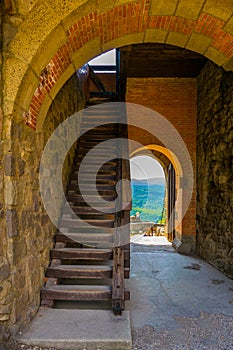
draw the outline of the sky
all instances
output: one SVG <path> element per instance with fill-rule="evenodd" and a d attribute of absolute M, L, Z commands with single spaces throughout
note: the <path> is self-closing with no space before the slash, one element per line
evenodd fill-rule
<path fill-rule="evenodd" d="M 131 177 L 137 179 L 141 179 L 160 178 L 164 178 L 164 172 L 162 167 L 159 162 L 152 158 L 147 156 L 139 156 L 131 159 L 130 162 Z"/>
<path fill-rule="evenodd" d="M 91 65 L 115 65 L 116 63 L 116 57 L 115 48 L 114 50 L 108 51 L 108 52 L 103 54 L 96 57 L 87 63 L 89 63 Z"/>

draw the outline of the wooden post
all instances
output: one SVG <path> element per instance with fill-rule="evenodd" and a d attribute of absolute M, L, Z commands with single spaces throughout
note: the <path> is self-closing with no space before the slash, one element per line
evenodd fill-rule
<path fill-rule="evenodd" d="M 46 287 L 52 287 L 57 285 L 58 283 L 59 285 L 59 279 L 57 278 L 47 278 L 46 284 L 45 282 Z M 41 306 L 44 307 L 53 308 L 55 303 L 54 300 L 41 299 Z M 50 266 L 53 267 L 57 266 L 61 264 L 61 260 L 59 259 L 52 259 Z M 66 247 L 65 246 L 65 243 L 59 242 L 58 241 L 55 245 L 56 250 L 57 249 Z"/>
<path fill-rule="evenodd" d="M 122 124 L 119 124 L 119 137 L 123 138 L 119 148 L 117 175 L 117 181 L 121 181 L 118 202 L 120 207 L 116 208 L 115 223 L 115 230 L 113 254 L 113 268 L 112 291 L 112 306 L 115 315 L 121 315 L 121 314 L 125 307 L 125 287 L 124 280 L 125 268 L 125 250 L 130 248 L 126 246 L 125 237 L 121 238 L 122 231 L 121 226 L 129 223 L 129 212 L 131 208 L 131 198 L 130 175 L 130 170 L 128 158 L 129 154 L 128 145 L 128 133 L 126 125 L 123 123 L 127 120 L 125 106 L 121 110 L 121 115 Z M 120 180 L 127 180 L 130 181 L 125 183 Z M 130 266 L 127 260 L 126 265 Z M 130 231 L 126 234 L 130 235 Z M 118 65 L 119 63 L 119 56 L 118 58 Z M 128 255 L 128 260 L 129 260 L 129 253 Z"/>
<path fill-rule="evenodd" d="M 176 199 L 175 194 L 175 186 L 176 188 L 175 179 L 175 171 L 173 166 L 171 162 L 168 169 L 168 221 L 169 225 L 168 226 L 168 239 L 169 241 L 173 241 L 175 237 L 175 203 Z"/>
<path fill-rule="evenodd" d="M 125 291 L 124 282 L 124 251 L 123 247 L 115 247 L 113 250 L 113 274 L 112 295 L 112 304 L 113 310 L 115 315 L 121 315 L 122 311 L 125 307 L 124 296 L 124 289 Z"/>

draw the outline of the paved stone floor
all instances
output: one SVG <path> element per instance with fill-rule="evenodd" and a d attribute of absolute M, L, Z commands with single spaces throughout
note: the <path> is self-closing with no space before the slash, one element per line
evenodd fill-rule
<path fill-rule="evenodd" d="M 181 255 L 176 253 L 164 237 L 153 237 L 133 236 L 132 241 L 131 266 L 131 278 L 128 284 L 131 291 L 131 300 L 127 306 L 130 311 L 133 331 L 133 350 L 139 350 L 209 350 L 228 350 L 233 349 L 233 281 L 228 278 L 200 258 Z"/>

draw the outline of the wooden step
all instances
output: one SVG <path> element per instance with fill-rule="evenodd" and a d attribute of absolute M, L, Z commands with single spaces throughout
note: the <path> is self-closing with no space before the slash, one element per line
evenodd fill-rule
<path fill-rule="evenodd" d="M 111 156 L 112 155 L 108 155 L 100 156 L 97 154 L 93 156 L 86 155 L 84 161 L 84 157 L 81 156 L 76 158 L 73 165 L 73 170 L 78 170 L 81 164 L 84 168 L 82 169 L 82 173 L 83 172 L 87 169 L 93 168 L 95 171 L 99 171 L 99 169 L 104 170 L 108 169 L 115 170 L 118 165 L 118 161 L 117 158 L 119 158 L 116 154 Z"/>
<path fill-rule="evenodd" d="M 83 117 L 81 126 L 85 125 L 91 122 L 95 122 L 96 124 L 96 127 L 101 127 L 105 126 L 109 128 L 113 127 L 116 128 L 117 124 L 118 124 L 120 119 L 114 114 L 110 115 L 111 112 L 103 112 L 103 116 L 102 114 L 93 114 L 89 113 Z M 96 123 L 98 123 L 99 121 L 99 124 Z"/>
<path fill-rule="evenodd" d="M 89 184 L 83 183 L 83 187 L 84 186 L 88 186 L 90 190 L 95 189 L 98 191 L 105 191 L 105 190 L 109 191 L 113 191 L 115 188 L 115 183 L 114 185 L 106 183 L 105 184 L 97 183 L 93 185 L 94 184 Z M 68 184 L 67 189 L 69 191 L 75 191 L 79 190 L 79 185 L 78 181 Z M 79 184 L 81 185 L 82 185 L 82 183 Z"/>
<path fill-rule="evenodd" d="M 80 203 L 70 201 L 66 203 L 64 209 L 66 213 L 69 207 L 80 207 L 80 211 L 81 209 L 82 211 L 86 208 L 87 208 L 87 212 L 92 210 L 93 208 L 93 211 L 100 211 L 101 213 L 102 208 L 106 210 L 109 209 L 110 214 L 112 209 L 112 211 L 113 211 L 115 207 L 115 203 L 110 201 L 100 202 L 98 198 L 98 201 L 92 201 L 92 206 L 90 206 L 85 202 L 78 202 Z M 97 209 L 94 209 L 95 208 Z"/>
<path fill-rule="evenodd" d="M 86 202 L 82 201 L 76 202 L 78 201 L 70 201 L 66 203 L 68 203 L 70 207 L 82 207 L 84 211 L 84 208 L 90 208 L 94 210 L 101 211 L 101 208 L 104 208 L 107 212 L 108 208 L 110 213 L 114 210 L 115 206 L 115 202 L 111 201 L 105 201 L 104 203 L 99 201 L 99 198 L 98 201 L 92 201 L 90 207 Z"/>
<path fill-rule="evenodd" d="M 106 164 L 113 165 L 117 166 L 117 160 L 116 162 L 117 155 L 116 153 L 114 154 L 107 153 L 103 154 L 96 153 L 95 155 L 86 155 L 85 162 L 87 165 L 98 164 Z M 78 155 L 80 156 L 75 157 L 74 162 L 75 165 L 78 164 L 82 163 L 84 160 L 84 156 L 82 155 Z M 106 157 L 107 155 L 107 159 Z"/>
<path fill-rule="evenodd" d="M 94 233 L 72 232 L 69 232 L 65 233 L 57 233 L 55 236 L 55 241 L 58 242 L 65 242 L 63 243 L 72 242 L 81 242 L 79 243 L 87 242 L 91 244 L 100 243 L 106 243 L 113 244 L 113 238 L 114 238 L 112 233 L 108 233 L 98 232 Z"/>
<path fill-rule="evenodd" d="M 93 216 L 93 219 L 99 218 L 100 219 L 104 219 L 113 220 L 116 218 L 114 217 L 115 211 L 115 206 L 113 202 L 111 206 L 107 205 L 105 206 L 102 202 L 102 205 L 96 206 L 80 205 L 83 203 L 74 204 L 73 206 L 73 202 L 69 202 L 69 207 L 68 204 L 62 209 L 62 213 L 61 217 L 67 217 L 67 215 L 74 214 L 74 212 L 77 216 L 84 215 Z M 106 202 L 108 203 L 106 204 L 111 203 L 111 202 Z"/>
<path fill-rule="evenodd" d="M 92 135 L 93 138 L 95 138 L 95 136 L 102 135 L 117 135 L 118 131 L 116 130 L 116 126 L 111 126 L 111 127 L 107 125 L 106 126 L 102 125 L 103 126 L 95 127 L 90 129 L 87 125 L 86 129 L 85 126 L 81 128 L 82 132 L 86 133 L 84 135 L 83 133 L 81 137 L 85 138 L 86 135 Z"/>
<path fill-rule="evenodd" d="M 120 109 L 113 110 L 112 106 L 110 106 L 107 108 L 106 109 L 107 103 L 103 103 L 105 104 L 99 104 L 98 107 L 90 107 L 84 110 L 83 118 L 82 122 L 84 122 L 90 119 L 91 118 L 96 119 L 100 118 L 106 121 L 107 119 L 107 121 L 112 118 L 119 119 L 117 117 L 121 110 Z"/>
<path fill-rule="evenodd" d="M 106 155 L 110 156 L 111 154 L 112 158 L 112 159 L 116 158 L 119 153 L 119 150 L 115 149 L 104 148 L 100 148 L 100 146 L 98 146 L 98 155 L 101 156 L 106 156 Z M 86 156 L 88 152 L 90 152 L 93 148 L 91 144 L 90 146 L 86 146 L 80 147 L 76 155 L 75 156 L 75 160 L 78 157 L 82 157 Z"/>
<path fill-rule="evenodd" d="M 121 106 L 121 104 L 120 106 L 118 102 L 118 104 L 114 104 L 114 108 L 113 110 L 113 106 L 112 102 L 111 104 L 103 103 L 105 104 L 95 105 L 95 107 L 87 108 L 84 110 L 85 116 L 87 112 L 88 113 L 93 113 L 93 111 L 100 113 L 107 112 L 107 111 L 111 111 L 114 110 L 112 111 L 118 110 L 116 111 L 120 110 Z"/>
<path fill-rule="evenodd" d="M 104 168 L 105 169 L 110 169 L 114 170 L 117 166 L 117 161 L 115 160 L 107 160 L 106 162 L 106 158 L 100 159 L 102 158 L 96 155 L 96 157 L 95 158 L 91 157 L 88 156 L 88 159 L 85 159 L 85 165 L 81 163 L 83 163 L 83 158 L 78 158 L 75 162 L 73 168 L 74 171 L 79 169 L 81 164 L 83 165 L 81 166 L 85 166 L 85 169 L 82 169 L 82 172 L 86 170 L 87 169 L 93 170 L 92 169 L 96 172 L 99 171 L 98 169 L 100 169 L 100 171 Z"/>
<path fill-rule="evenodd" d="M 78 175 L 78 171 L 76 171 L 77 176 L 75 179 L 75 177 L 70 179 L 70 183 L 67 186 L 67 190 L 71 191 L 75 191 L 80 187 L 85 188 L 85 187 L 91 191 L 96 191 L 96 189 L 99 191 L 109 191 L 113 192 L 115 191 L 115 187 L 117 183 L 116 178 L 115 176 L 110 177 L 110 179 L 108 175 L 105 179 L 104 175 L 95 179 L 95 174 L 93 173 L 86 174 L 86 173 L 81 176 L 79 180 Z"/>
<path fill-rule="evenodd" d="M 44 287 L 41 291 L 41 298 L 45 300 L 94 300 L 110 300 L 112 296 L 112 290 L 111 286 L 93 285 L 57 285 L 52 287 Z M 130 292 L 127 290 L 125 290 L 124 297 L 125 301 L 130 299 Z"/>
<path fill-rule="evenodd" d="M 101 125 L 96 126 L 96 129 L 108 128 L 112 128 L 116 129 L 118 125 L 117 126 L 118 122 L 116 122 L 104 120 L 104 124 L 99 124 Z M 85 119 L 83 118 L 81 126 L 82 126 L 91 119 L 93 120 L 89 114 Z M 102 119 L 101 116 L 100 119 Z"/>
<path fill-rule="evenodd" d="M 80 150 L 78 149 L 88 149 L 93 148 L 97 144 L 100 142 L 95 142 L 95 140 L 88 140 L 88 141 L 81 137 L 79 140 L 77 152 Z M 107 149 L 111 149 L 113 150 L 118 148 L 118 143 L 116 139 L 114 142 L 112 138 L 111 143 L 112 144 L 108 145 L 103 143 L 104 144 L 99 144 L 98 148 L 102 150 Z"/>
<path fill-rule="evenodd" d="M 108 130 L 110 131 L 104 130 L 101 132 L 96 132 L 94 131 L 96 126 L 94 122 L 93 124 L 89 123 L 82 127 L 81 130 L 82 134 L 80 136 L 78 140 L 79 142 L 85 140 L 89 140 L 87 139 L 94 140 L 99 138 L 97 137 L 104 137 L 104 140 L 106 140 L 110 138 L 117 138 L 120 137 L 116 135 L 118 135 L 118 131 L 113 129 Z M 99 125 L 101 125 L 100 123 Z"/>
<path fill-rule="evenodd" d="M 103 104 L 95 105 L 95 107 L 91 107 L 84 110 L 83 121 L 90 118 L 91 117 L 99 118 L 100 116 L 107 120 L 114 116 L 114 118 L 117 118 L 118 115 L 121 111 L 121 106 L 114 106 L 114 110 L 112 104 L 105 103 Z"/>
<path fill-rule="evenodd" d="M 84 221 L 92 226 L 96 227 L 100 227 L 113 228 L 114 226 L 114 220 L 104 220 L 92 219 L 88 219 Z M 85 228 L 80 220 L 74 219 L 68 219 L 70 218 L 65 219 L 62 218 L 59 223 L 59 227 L 72 228 L 76 228 L 74 227 L 81 228 Z"/>
<path fill-rule="evenodd" d="M 90 174 L 96 174 L 97 170 L 99 174 L 100 173 L 105 173 L 109 171 L 114 171 L 116 167 L 116 164 L 110 164 L 104 163 L 98 171 L 96 164 L 89 164 L 85 165 L 85 171 L 83 168 L 82 173 L 82 175 L 86 173 L 87 171 Z M 74 170 L 75 172 L 77 169 L 77 167 L 75 167 Z"/>
<path fill-rule="evenodd" d="M 115 147 L 103 146 L 99 145 L 98 148 L 98 153 L 101 154 L 108 154 L 108 152 L 114 154 L 116 154 L 118 150 L 117 151 L 117 146 Z M 78 150 L 77 151 L 76 156 L 80 154 L 85 154 L 90 151 L 94 147 L 91 145 L 88 144 L 90 143 L 87 143 L 83 144 L 79 144 Z"/>
<path fill-rule="evenodd" d="M 84 211 L 81 213 L 77 211 L 73 211 L 73 212 L 67 214 L 63 213 L 62 214 L 60 221 L 60 222 L 64 220 L 64 221 L 69 220 L 76 220 L 76 221 L 80 219 L 83 221 L 87 222 L 91 221 L 96 222 L 96 225 L 93 226 L 100 226 L 98 225 L 100 221 L 104 222 L 108 222 L 107 223 L 115 220 L 115 215 L 113 214 L 99 213 L 94 214 L 90 213 L 89 214 L 84 212 Z M 103 226 L 105 227 L 104 223 L 101 227 Z"/>
<path fill-rule="evenodd" d="M 58 266 L 52 267 L 48 267 L 48 268 L 46 272 L 46 276 L 49 278 L 63 278 L 61 279 L 68 278 L 93 278 L 97 279 L 110 278 L 112 277 L 112 268 L 111 266 L 103 265 L 98 266 L 88 265 L 60 265 Z"/>
<path fill-rule="evenodd" d="M 106 170 L 104 171 L 98 172 L 96 175 L 94 172 L 94 174 L 90 172 L 86 172 L 82 174 L 83 179 L 87 179 L 85 180 L 91 179 L 93 182 L 93 176 L 95 176 L 97 183 L 99 179 L 100 180 L 115 180 L 116 178 L 116 170 Z M 78 180 L 78 172 L 76 169 L 71 175 L 71 180 Z M 82 179 L 81 180 L 82 182 Z"/>
<path fill-rule="evenodd" d="M 90 279 L 99 279 L 112 278 L 112 267 L 107 265 L 96 265 L 98 266 L 90 265 L 60 265 L 56 266 L 48 267 L 46 271 L 46 277 L 48 278 L 71 279 L 83 279 L 81 278 Z M 129 268 L 125 268 L 124 271 L 124 278 L 129 278 Z"/>
<path fill-rule="evenodd" d="M 101 121 L 105 123 L 105 124 L 114 123 L 118 123 L 120 120 L 121 119 L 119 113 L 120 113 L 120 109 L 117 111 L 115 111 L 111 108 L 107 109 L 109 110 L 101 109 L 95 109 L 97 110 L 90 109 L 92 110 L 87 109 L 85 110 L 82 121 L 82 124 L 84 124 L 93 120 L 101 122 Z"/>
<path fill-rule="evenodd" d="M 101 97 L 90 97 L 89 95 L 89 99 L 86 105 L 86 107 L 97 106 L 95 105 L 102 106 L 104 104 L 111 102 L 115 102 L 117 101 L 116 97 L 112 98 L 103 97 L 99 98 Z"/>
<path fill-rule="evenodd" d="M 119 154 L 119 150 L 115 149 L 114 150 L 104 149 L 100 149 L 98 145 L 98 156 L 101 157 L 106 157 L 106 155 L 107 155 L 109 159 L 116 159 L 117 158 Z M 92 145 L 94 146 L 84 147 L 80 148 L 78 152 L 75 156 L 75 160 L 77 160 L 78 157 L 82 157 L 83 158 L 87 156 L 87 154 L 89 158 L 90 154 L 88 154 L 88 153 L 94 149 L 93 147 L 96 147 L 96 145 Z M 95 149 L 95 153 L 97 153 L 97 150 Z M 111 155 L 111 158 L 110 157 Z"/>
<path fill-rule="evenodd" d="M 81 175 L 80 180 L 81 181 L 73 179 L 67 187 L 68 191 L 68 194 L 74 192 L 79 192 L 79 187 L 83 188 L 81 190 L 85 189 L 85 193 L 90 192 L 86 194 L 92 194 L 90 193 L 96 194 L 96 190 L 97 191 L 102 194 L 107 195 L 105 194 L 113 195 L 115 191 L 115 187 L 116 181 L 115 181 L 114 185 L 110 184 L 106 181 L 106 183 L 100 183 L 100 184 L 96 181 L 94 176 L 93 175 L 92 180 L 89 176 L 90 182 L 86 184 L 85 177 L 82 173 L 82 177 Z"/>
<path fill-rule="evenodd" d="M 69 260 L 75 259 L 86 260 L 84 259 L 91 260 L 112 260 L 113 254 L 112 250 L 110 249 L 97 249 L 77 248 L 65 248 L 57 249 L 53 248 L 51 252 L 51 257 L 57 259 L 71 259 Z"/>
<path fill-rule="evenodd" d="M 98 144 L 98 150 L 99 154 L 105 154 L 106 151 L 111 154 L 116 154 L 119 150 L 117 140 L 113 141 L 114 140 L 108 141 L 109 145 L 99 140 L 92 139 L 88 140 L 84 139 L 80 139 L 82 140 L 79 140 L 78 148 L 76 150 L 75 155 L 84 154 L 88 151 L 90 151 L 92 148 L 97 146 Z"/>
<path fill-rule="evenodd" d="M 90 234 L 100 234 L 98 235 L 105 234 L 115 234 L 115 230 L 117 229 L 111 227 L 97 226 L 90 225 L 83 220 L 80 219 L 80 226 L 78 225 L 74 227 L 68 227 L 60 225 L 59 226 L 60 232 L 64 233 L 65 234 L 78 234 L 82 235 L 83 242 L 86 238 L 87 242 Z"/>
<path fill-rule="evenodd" d="M 105 249 L 85 248 L 55 248 L 51 250 L 51 258 L 65 260 L 63 259 L 72 260 L 86 260 L 90 261 L 95 260 L 95 261 L 100 260 L 100 261 L 107 260 L 112 260 L 113 256 L 113 252 L 112 249 Z M 130 254 L 129 250 L 125 250 L 124 253 L 124 260 L 127 261 L 129 260 Z"/>
<path fill-rule="evenodd" d="M 98 147 L 98 144 L 94 145 L 93 143 L 93 147 L 85 148 L 80 149 L 80 152 L 76 155 L 74 159 L 74 163 L 78 162 L 83 161 L 84 157 L 87 158 L 88 156 L 88 160 L 94 162 L 95 164 L 97 160 L 100 159 L 102 163 L 112 162 L 116 163 L 116 159 L 119 158 L 119 150 L 115 150 L 110 152 L 109 150 L 105 150 L 103 151 L 96 148 L 94 147 Z M 95 154 L 90 153 L 92 152 L 95 152 Z"/>
<path fill-rule="evenodd" d="M 109 220 L 114 221 L 115 219 L 115 215 L 113 214 L 102 213 L 98 211 L 90 213 L 84 211 L 84 209 L 81 213 L 80 210 L 77 210 L 77 207 L 73 207 L 73 213 L 71 213 L 69 212 L 68 214 L 63 211 L 62 216 L 61 218 L 65 220 L 68 219 L 77 219 L 77 216 L 85 221 L 92 220 L 102 220 L 100 221 Z"/>
<path fill-rule="evenodd" d="M 80 148 L 94 148 L 97 144 L 99 149 L 100 148 L 107 145 L 104 143 L 105 139 L 101 140 L 90 139 L 86 140 L 87 139 L 83 139 L 79 141 L 79 144 Z M 111 146 L 116 146 L 114 147 L 118 148 L 118 141 L 114 139 L 111 139 Z"/>
<path fill-rule="evenodd" d="M 98 186 L 98 187 L 102 185 L 103 186 L 112 186 L 114 188 L 115 188 L 114 185 L 115 186 L 117 182 L 116 179 L 100 179 L 102 178 L 97 179 L 95 183 L 93 183 L 93 177 L 89 177 L 85 179 L 82 180 L 84 181 L 78 181 L 78 179 L 74 180 L 75 179 L 71 179 L 69 185 L 73 185 L 84 184 L 84 185 L 88 182 L 90 187 L 94 187 Z"/>
<path fill-rule="evenodd" d="M 114 214 L 115 206 L 113 207 L 98 207 L 99 210 L 95 210 L 94 208 L 86 206 L 75 206 L 71 205 L 69 209 L 68 207 L 63 208 L 62 213 L 62 218 L 63 216 L 63 215 L 70 214 L 70 209 L 71 207 L 72 211 L 80 217 L 82 216 L 80 215 L 86 215 L 91 218 L 90 216 L 92 216 L 92 218 L 106 219 L 110 220 L 114 220 Z"/>
<path fill-rule="evenodd" d="M 105 142 L 105 140 L 118 138 L 120 136 L 116 136 L 118 135 L 118 131 L 112 129 L 107 132 L 107 130 L 103 130 L 105 131 L 95 133 L 94 131 L 95 129 L 95 125 L 92 126 L 91 124 L 88 124 L 81 129 L 82 134 L 79 138 L 78 141 L 79 143 L 83 141 L 90 142 L 93 140 L 97 140 L 100 136 Z"/>
<path fill-rule="evenodd" d="M 100 202 L 100 198 L 103 200 L 108 201 L 110 202 L 115 200 L 116 196 L 115 192 L 114 194 L 110 195 L 99 195 L 101 196 L 100 197 L 96 196 L 90 195 L 86 195 L 85 197 L 89 204 L 94 206 L 94 204 Z M 81 194 L 71 193 L 66 196 L 67 200 L 67 201 L 72 202 L 83 202 L 85 201 L 82 195 Z M 103 205 L 103 203 L 100 204 Z"/>
<path fill-rule="evenodd" d="M 70 212 L 70 208 L 71 208 L 74 213 L 78 214 L 82 215 L 80 214 L 101 215 L 106 215 L 108 210 L 109 215 L 115 215 L 110 213 L 114 213 L 115 206 L 108 206 L 104 207 L 102 206 L 98 207 L 98 211 L 93 208 L 88 206 L 76 206 L 70 205 L 70 207 L 69 209 L 67 206 L 63 208 L 62 213 L 65 214 L 69 214 Z"/>
<path fill-rule="evenodd" d="M 88 142 L 90 140 L 96 141 L 100 140 L 101 141 L 105 141 L 109 139 L 115 138 L 119 137 L 117 135 L 117 133 L 102 134 L 90 135 L 88 134 L 90 133 L 86 133 L 85 136 L 83 134 L 83 139 Z"/>
<path fill-rule="evenodd" d="M 83 185 L 82 190 L 83 193 L 80 192 L 79 188 L 79 186 L 77 190 L 69 190 L 67 193 L 66 197 L 67 199 L 71 196 L 76 195 L 83 195 L 87 196 L 87 200 L 91 200 L 96 198 L 98 196 L 103 197 L 108 197 L 108 196 L 112 198 L 113 196 L 113 199 L 116 195 L 115 191 L 113 189 L 109 190 L 108 189 L 98 190 L 94 189 L 87 185 Z"/>

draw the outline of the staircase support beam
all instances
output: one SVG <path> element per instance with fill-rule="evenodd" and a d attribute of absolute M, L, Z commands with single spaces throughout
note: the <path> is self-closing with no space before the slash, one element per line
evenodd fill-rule
<path fill-rule="evenodd" d="M 124 292 L 124 248 L 122 247 L 115 247 L 113 250 L 113 274 L 112 295 L 112 305 L 113 311 L 115 315 L 121 315 L 121 314 L 125 307 Z"/>

